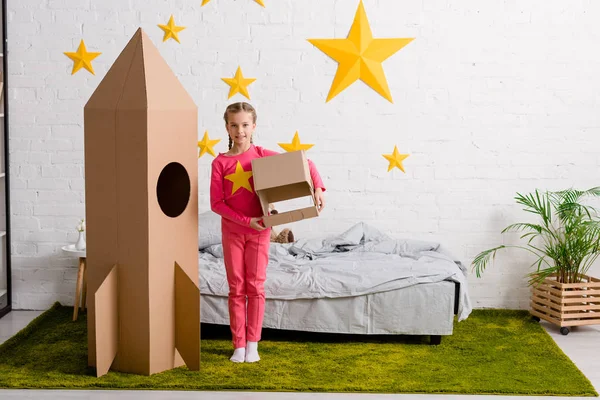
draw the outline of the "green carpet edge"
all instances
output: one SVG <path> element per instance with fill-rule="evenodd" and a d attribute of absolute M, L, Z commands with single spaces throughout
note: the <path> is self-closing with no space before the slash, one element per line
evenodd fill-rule
<path fill-rule="evenodd" d="M 34 332 L 37 327 L 43 323 L 49 316 L 51 316 L 52 312 L 59 309 L 63 307 L 60 302 L 57 301 L 47 310 L 35 318 L 25 327 L 6 341 L 0 345 L 0 353 L 8 350 L 12 348 L 20 342 L 20 341 L 25 339 Z"/>
<path fill-rule="evenodd" d="M 589 392 L 585 391 L 574 393 L 564 393 L 544 391 L 523 391 L 519 392 L 511 391 L 483 391 L 475 393 L 464 391 L 448 391 L 444 390 L 428 391 L 408 391 L 396 392 L 369 390 L 368 389 L 362 390 L 353 389 L 345 391 L 335 390 L 330 390 L 320 387 L 312 387 L 301 389 L 297 389 L 285 387 L 266 387 L 250 388 L 241 386 L 223 385 L 208 385 L 200 387 L 189 385 L 149 387 L 145 386 L 133 387 L 112 387 L 99 384 L 98 385 L 78 386 L 41 386 L 37 387 L 18 385 L 0 385 L 0 389 L 8 389 L 55 390 L 70 390 L 111 391 L 115 390 L 122 391 L 205 391 L 240 392 L 297 393 L 325 393 L 329 394 L 333 393 L 342 394 L 379 394 L 398 395 L 413 394 L 417 395 L 430 394 L 455 395 L 493 395 L 516 396 L 538 396 L 561 397 L 598 397 L 597 391 Z"/>
<path fill-rule="evenodd" d="M 543 390 L 522 390 L 518 392 L 501 390 L 483 391 L 474 393 L 463 391 L 441 390 L 427 391 L 429 390 L 415 391 L 389 392 L 349 387 L 348 390 L 338 388 L 333 390 L 317 386 L 299 389 L 291 387 L 267 385 L 250 388 L 242 386 L 227 384 L 207 385 L 200 387 L 196 385 L 179 385 L 175 388 L 168 385 L 159 385 L 155 387 L 149 387 L 144 385 L 125 387 L 110 387 L 104 382 L 96 382 L 90 385 L 76 385 L 38 386 L 14 384 L 7 382 L 0 383 L 0 387 L 6 389 L 82 390 L 131 390 L 148 391 L 152 390 L 171 391 L 222 391 L 241 392 L 245 391 L 260 392 L 284 392 L 331 393 L 350 394 L 354 393 L 407 394 L 449 394 L 464 395 L 468 394 L 487 395 L 544 396 L 587 397 L 598 397 L 598 393 L 589 379 L 564 352 L 541 325 L 540 330 L 548 337 L 549 346 L 554 348 L 567 362 L 571 363 L 589 385 L 589 389 L 585 388 L 580 391 L 567 393 L 562 392 L 550 392 Z M 52 317 L 53 312 L 63 309 L 68 309 L 72 311 L 72 307 L 63 306 L 57 301 L 53 306 L 34 319 L 24 328 L 0 346 L 0 354 L 19 345 L 21 341 L 27 339 L 47 318 Z M 491 312 L 503 310 L 487 309 L 485 311 Z M 525 310 L 508 310 L 504 311 L 521 312 Z"/>

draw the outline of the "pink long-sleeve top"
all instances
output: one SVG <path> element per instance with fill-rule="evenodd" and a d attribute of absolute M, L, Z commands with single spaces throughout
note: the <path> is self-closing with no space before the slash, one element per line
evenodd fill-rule
<path fill-rule="evenodd" d="M 262 217 L 263 214 L 259 199 L 254 190 L 254 182 L 251 176 L 252 166 L 250 162 L 254 159 L 279 154 L 278 152 L 265 149 L 259 146 L 251 145 L 247 151 L 238 155 L 230 156 L 221 153 L 212 161 L 212 169 L 210 190 L 211 210 L 222 216 L 222 231 L 244 234 L 259 232 L 249 226 L 252 217 Z M 313 162 L 308 160 L 310 172 L 314 188 L 320 188 L 325 191 L 322 180 Z M 238 185 L 234 188 L 232 177 L 237 172 L 238 176 L 248 177 L 250 190 L 243 186 Z"/>

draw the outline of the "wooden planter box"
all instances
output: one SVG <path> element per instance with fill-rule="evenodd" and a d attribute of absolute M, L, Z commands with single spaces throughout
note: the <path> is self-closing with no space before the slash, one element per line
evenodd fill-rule
<path fill-rule="evenodd" d="M 531 310 L 532 315 L 561 327 L 561 332 L 564 336 L 569 333 L 569 327 L 576 326 L 600 324 L 600 279 L 595 278 L 584 275 L 581 283 L 564 284 L 557 282 L 555 276 L 546 279 L 541 283 L 532 287 Z"/>

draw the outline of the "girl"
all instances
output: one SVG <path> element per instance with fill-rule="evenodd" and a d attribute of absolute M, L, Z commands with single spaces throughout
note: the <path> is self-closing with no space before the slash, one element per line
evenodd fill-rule
<path fill-rule="evenodd" d="M 225 125 L 229 136 L 229 152 L 221 153 L 213 160 L 210 191 L 211 209 L 222 217 L 222 240 L 226 273 L 229 286 L 229 294 L 228 303 L 234 352 L 230 360 L 234 362 L 255 362 L 260 360 L 257 348 L 261 335 L 265 302 L 264 285 L 270 245 L 270 228 L 266 228 L 261 224 L 262 210 L 258 196 L 254 192 L 251 161 L 256 158 L 279 154 L 274 151 L 267 150 L 253 144 L 252 135 L 256 127 L 257 116 L 254 108 L 249 103 L 242 102 L 229 105 L 224 114 Z M 309 160 L 309 167 L 315 191 L 315 199 L 319 211 L 325 207 L 323 183 L 313 163 Z"/>

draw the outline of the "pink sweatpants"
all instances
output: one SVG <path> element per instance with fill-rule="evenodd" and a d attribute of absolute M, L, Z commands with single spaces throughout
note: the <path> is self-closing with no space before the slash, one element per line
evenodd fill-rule
<path fill-rule="evenodd" d="M 270 228 L 253 234 L 240 234 L 223 231 L 223 248 L 226 273 L 229 286 L 229 296 L 228 301 L 232 339 L 234 348 L 246 347 L 246 341 L 259 341 L 261 337 L 262 325 L 264 316 L 265 302 L 264 283 L 266 279 L 266 270 L 269 256 L 270 234 Z"/>

